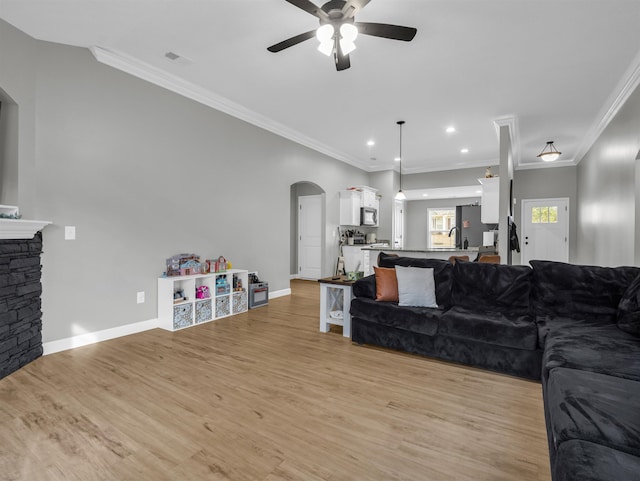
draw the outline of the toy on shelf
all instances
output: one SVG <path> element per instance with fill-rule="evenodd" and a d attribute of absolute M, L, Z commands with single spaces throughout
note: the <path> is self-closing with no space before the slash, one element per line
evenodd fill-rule
<path fill-rule="evenodd" d="M 188 297 L 185 296 L 184 291 L 183 289 L 178 289 L 174 291 L 174 295 L 173 298 L 174 304 L 188 300 Z"/>
<path fill-rule="evenodd" d="M 166 275 L 169 277 L 174 276 L 189 275 L 201 273 L 202 268 L 200 264 L 200 256 L 193 254 L 182 253 L 184 254 L 179 254 L 166 259 Z"/>
<path fill-rule="evenodd" d="M 221 276 L 216 279 L 216 296 L 219 296 L 229 294 L 230 290 L 230 287 L 227 280 L 226 276 Z"/>
<path fill-rule="evenodd" d="M 203 286 L 198 286 L 196 290 L 196 298 L 199 299 L 203 299 L 210 298 L 210 291 L 208 286 L 202 285 Z"/>

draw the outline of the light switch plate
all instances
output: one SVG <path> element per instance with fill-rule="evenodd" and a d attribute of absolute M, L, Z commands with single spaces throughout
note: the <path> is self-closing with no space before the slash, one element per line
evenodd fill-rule
<path fill-rule="evenodd" d="M 137 292 L 137 303 L 140 304 L 145 302 L 145 292 L 143 291 L 139 291 L 141 292 Z"/>
<path fill-rule="evenodd" d="M 74 226 L 65 226 L 65 240 L 75 240 L 76 238 L 76 227 Z"/>

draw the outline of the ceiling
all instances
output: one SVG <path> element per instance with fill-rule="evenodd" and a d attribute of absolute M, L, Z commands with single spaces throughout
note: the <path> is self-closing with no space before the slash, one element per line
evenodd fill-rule
<path fill-rule="evenodd" d="M 499 156 L 496 123 L 509 126 L 513 139 L 516 168 L 535 168 L 542 163 L 535 157 L 550 139 L 563 154 L 557 165 L 571 165 L 579 161 L 619 106 L 640 80 L 640 0 L 372 0 L 356 17 L 357 21 L 387 23 L 416 27 L 419 33 L 410 43 L 362 35 L 357 38 L 350 69 L 337 73 L 331 59 L 318 52 L 315 38 L 275 54 L 265 50 L 268 46 L 318 26 L 317 18 L 281 0 L 0 0 L 0 17 L 37 39 L 90 48 L 98 60 L 159 84 L 368 171 L 395 169 L 399 146 L 397 120 L 406 120 L 403 132 L 403 173 L 497 165 Z M 173 61 L 164 56 L 169 51 L 181 56 Z M 455 133 L 444 132 L 449 125 L 457 128 Z"/>

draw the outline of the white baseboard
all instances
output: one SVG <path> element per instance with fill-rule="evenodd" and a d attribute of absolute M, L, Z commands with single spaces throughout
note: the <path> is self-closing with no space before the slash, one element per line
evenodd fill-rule
<path fill-rule="evenodd" d="M 299 274 L 290 274 L 290 280 L 296 279 L 300 278 Z"/>
<path fill-rule="evenodd" d="M 269 299 L 272 299 L 289 295 L 291 295 L 291 290 L 292 289 L 288 288 L 287 289 L 277 290 L 279 291 L 274 291 L 269 293 Z"/>
<path fill-rule="evenodd" d="M 159 327 L 158 319 L 143 321 L 89 333 L 85 333 L 67 338 L 43 343 L 43 354 L 46 355 L 99 342 L 108 340 L 148 330 Z"/>
<path fill-rule="evenodd" d="M 160 327 L 157 319 L 150 319 L 152 320 L 143 321 L 94 332 L 86 333 L 58 340 L 43 343 L 43 354 L 46 355 L 108 340 Z M 269 299 L 291 295 L 291 288 L 269 292 Z"/>

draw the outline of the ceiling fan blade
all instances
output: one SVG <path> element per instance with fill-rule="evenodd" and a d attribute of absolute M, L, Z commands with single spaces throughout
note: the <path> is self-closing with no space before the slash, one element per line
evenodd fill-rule
<path fill-rule="evenodd" d="M 338 42 L 336 42 L 336 46 L 334 50 L 334 58 L 336 66 L 336 71 L 341 71 L 350 68 L 350 59 L 348 54 L 344 55 L 340 46 Z"/>
<path fill-rule="evenodd" d="M 295 36 L 273 45 L 267 48 L 268 51 L 275 53 L 279 52 L 285 49 L 298 44 L 306 40 L 313 38 L 316 34 L 316 30 L 312 30 Z"/>
<path fill-rule="evenodd" d="M 417 32 L 417 28 L 385 24 L 361 22 L 354 22 L 354 25 L 358 28 L 358 32 L 361 34 L 374 36 L 405 41 L 411 41 L 415 36 Z"/>
<path fill-rule="evenodd" d="M 328 20 L 328 16 L 326 12 L 308 0 L 284 0 L 289 3 L 315 16 L 320 19 L 324 20 Z"/>
<path fill-rule="evenodd" d="M 367 5 L 371 0 L 347 0 L 347 1 L 342 10 L 343 16 L 345 18 L 349 18 L 353 17 L 356 13 Z"/>

